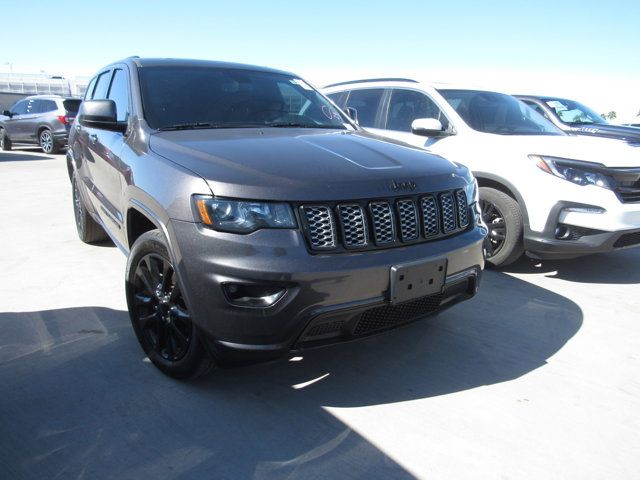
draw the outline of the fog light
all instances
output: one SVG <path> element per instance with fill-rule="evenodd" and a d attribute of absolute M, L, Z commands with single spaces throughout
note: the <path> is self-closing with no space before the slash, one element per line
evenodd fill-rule
<path fill-rule="evenodd" d="M 232 304 L 245 307 L 268 307 L 276 303 L 285 293 L 286 289 L 281 287 L 275 286 L 252 284 L 224 283 L 222 287 L 227 300 Z"/>
<path fill-rule="evenodd" d="M 570 228 L 564 225 L 558 225 L 555 230 L 555 238 L 557 239 L 564 240 L 569 238 L 571 234 L 571 232 Z"/>

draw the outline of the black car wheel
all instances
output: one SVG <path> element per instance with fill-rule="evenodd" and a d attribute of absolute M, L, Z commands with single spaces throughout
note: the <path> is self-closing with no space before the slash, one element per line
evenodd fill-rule
<path fill-rule="evenodd" d="M 133 245 L 127 264 L 126 283 L 126 294 L 130 318 L 138 340 L 151 362 L 164 373 L 175 378 L 188 378 L 207 373 L 213 366 L 213 360 L 201 343 L 199 330 L 192 320 L 190 312 L 183 296 L 182 291 L 163 236 L 159 231 L 153 230 L 140 236 Z"/>
<path fill-rule="evenodd" d="M 50 130 L 45 129 L 40 132 L 39 136 L 39 140 L 40 146 L 44 153 L 48 154 L 52 154 L 56 153 L 59 149 L 55 142 L 52 134 Z"/>
<path fill-rule="evenodd" d="M 10 151 L 12 148 L 12 143 L 8 136 L 3 128 L 0 128 L 0 150 L 5 151 Z"/>
<path fill-rule="evenodd" d="M 106 240 L 108 236 L 104 230 L 93 218 L 87 210 L 84 204 L 80 190 L 76 173 L 72 177 L 72 189 L 74 216 L 78 235 L 81 240 L 86 243 L 94 243 Z"/>
<path fill-rule="evenodd" d="M 488 263 L 494 266 L 505 266 L 517 260 L 523 254 L 523 225 L 521 209 L 516 201 L 508 195 L 498 190 L 482 186 L 479 190 L 481 212 L 483 220 L 487 226 L 489 231 L 485 241 L 485 246 Z"/>

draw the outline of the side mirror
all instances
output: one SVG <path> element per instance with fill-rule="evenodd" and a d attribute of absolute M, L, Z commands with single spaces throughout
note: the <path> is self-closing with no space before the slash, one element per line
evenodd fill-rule
<path fill-rule="evenodd" d="M 127 123 L 117 121 L 117 112 L 114 100 L 88 100 L 81 103 L 78 115 L 78 121 L 80 125 L 87 127 L 122 132 L 126 131 Z"/>
<path fill-rule="evenodd" d="M 2 115 L 9 117 L 12 117 L 13 116 L 12 112 L 8 110 L 4 110 L 2 113 Z"/>
<path fill-rule="evenodd" d="M 432 118 L 420 118 L 414 120 L 411 125 L 411 130 L 413 134 L 429 137 L 439 137 L 448 135 L 448 133 L 444 131 L 442 124 L 439 120 Z"/>
<path fill-rule="evenodd" d="M 356 109 L 352 107 L 345 107 L 345 112 L 354 123 L 359 124 L 358 119 L 358 114 Z"/>

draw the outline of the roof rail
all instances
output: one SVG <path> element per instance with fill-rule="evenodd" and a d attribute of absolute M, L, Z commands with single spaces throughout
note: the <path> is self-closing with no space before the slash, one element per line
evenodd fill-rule
<path fill-rule="evenodd" d="M 345 85 L 358 83 L 377 82 L 382 82 L 384 81 L 389 82 L 396 81 L 403 82 L 420 83 L 417 81 L 412 79 L 404 78 L 372 78 L 368 79 L 365 79 L 349 81 L 335 83 L 327 85 L 322 88 L 326 88 Z"/>

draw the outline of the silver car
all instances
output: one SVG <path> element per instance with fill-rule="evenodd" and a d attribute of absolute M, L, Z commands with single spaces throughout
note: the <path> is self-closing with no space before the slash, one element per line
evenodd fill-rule
<path fill-rule="evenodd" d="M 11 109 L 3 112 L 4 118 L 0 119 L 0 148 L 5 151 L 10 150 L 14 144 L 22 144 L 39 145 L 45 153 L 50 154 L 56 153 L 67 145 L 70 128 L 77 113 L 81 102 L 80 98 L 65 97 L 54 95 L 37 95 L 27 97 L 15 103 Z"/>

